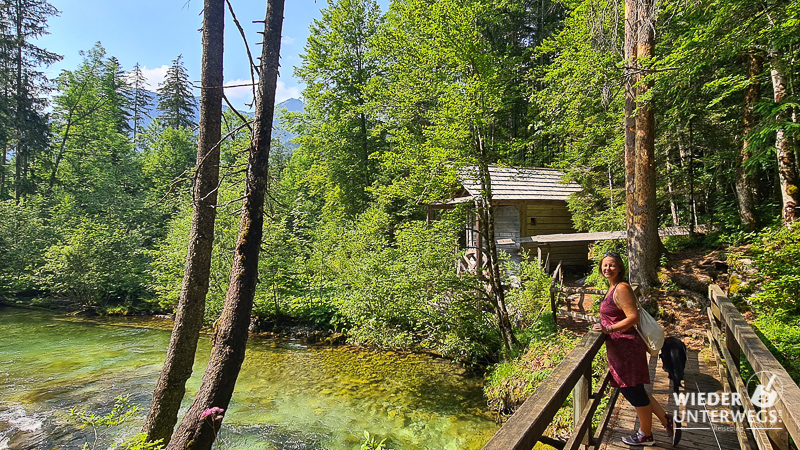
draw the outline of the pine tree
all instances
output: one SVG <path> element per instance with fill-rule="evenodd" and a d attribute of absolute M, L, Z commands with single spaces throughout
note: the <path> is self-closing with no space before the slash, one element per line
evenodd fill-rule
<path fill-rule="evenodd" d="M 22 195 L 32 190 L 28 179 L 30 164 L 37 153 L 46 147 L 48 127 L 44 112 L 46 101 L 42 87 L 47 78 L 37 68 L 42 65 L 48 65 L 61 59 L 61 56 L 34 45 L 32 41 L 47 33 L 46 19 L 60 12 L 45 0 L 0 0 L 0 48 L 0 73 L 0 106 L 9 119 L 5 128 L 6 133 L 0 133 L 2 153 L 0 173 L 4 173 L 8 157 L 13 155 L 15 163 L 14 176 L 14 195 L 18 201 Z M 0 177 L 0 196 L 5 194 L 5 179 Z"/>
<path fill-rule="evenodd" d="M 149 103 L 149 93 L 148 91 L 149 85 L 142 72 L 141 66 L 137 62 L 132 70 L 128 74 L 128 83 L 131 88 L 130 99 L 130 124 L 134 146 L 138 148 L 138 140 L 142 133 L 144 118 L 151 118 L 148 111 L 147 107 Z"/>
<path fill-rule="evenodd" d="M 112 56 L 105 61 L 104 76 L 104 96 L 107 100 L 107 107 L 109 114 L 116 126 L 118 132 L 123 133 L 128 133 L 131 129 L 130 121 L 132 114 L 131 86 L 117 58 Z"/>
<path fill-rule="evenodd" d="M 174 128 L 185 127 L 193 128 L 197 125 L 194 121 L 196 106 L 192 93 L 188 74 L 182 61 L 182 54 L 172 61 L 172 65 L 167 71 L 164 81 L 159 84 L 158 93 L 158 104 L 157 109 L 162 112 L 160 117 L 165 124 Z"/>

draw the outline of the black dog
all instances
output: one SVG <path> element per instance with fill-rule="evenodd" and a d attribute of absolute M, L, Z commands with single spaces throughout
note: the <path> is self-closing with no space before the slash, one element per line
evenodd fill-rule
<path fill-rule="evenodd" d="M 686 348 L 685 344 L 679 339 L 675 337 L 669 337 L 664 340 L 660 355 L 663 370 L 668 373 L 668 378 L 672 380 L 674 393 L 678 393 L 684 378 L 684 373 L 687 359 Z M 675 446 L 679 443 L 682 434 L 680 422 L 674 421 L 674 429 L 672 437 L 672 445 Z"/>
<path fill-rule="evenodd" d="M 685 344 L 679 339 L 675 337 L 669 337 L 664 340 L 660 355 L 663 370 L 668 373 L 668 378 L 673 381 L 673 386 L 674 392 L 678 392 L 684 378 L 684 373 L 687 357 Z"/>

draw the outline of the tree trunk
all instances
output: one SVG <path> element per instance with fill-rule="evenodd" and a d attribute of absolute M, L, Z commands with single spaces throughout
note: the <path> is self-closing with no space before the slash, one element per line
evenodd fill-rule
<path fill-rule="evenodd" d="M 757 226 L 755 212 L 754 192 L 751 170 L 745 167 L 750 157 L 750 142 L 747 136 L 753 128 L 758 119 L 755 108 L 760 95 L 760 84 L 759 77 L 763 69 L 762 57 L 754 50 L 748 53 L 748 77 L 750 81 L 745 93 L 743 140 L 738 152 L 735 179 L 735 185 L 739 206 L 739 214 L 746 231 L 753 232 Z"/>
<path fill-rule="evenodd" d="M 633 223 L 633 211 L 636 165 L 635 151 L 636 137 L 636 118 L 635 114 L 636 104 L 636 97 L 635 86 L 639 78 L 636 66 L 637 38 L 637 0 L 625 0 L 625 44 L 624 48 L 625 66 L 624 73 L 625 91 L 625 145 L 624 149 L 625 163 L 625 194 L 626 212 L 627 248 L 631 249 L 633 240 L 635 242 Z"/>
<path fill-rule="evenodd" d="M 782 127 L 776 131 L 776 141 L 775 145 L 777 152 L 779 181 L 781 194 L 782 216 L 783 224 L 788 226 L 797 219 L 800 202 L 800 188 L 798 184 L 798 174 L 793 147 L 790 140 L 786 135 L 786 129 Z M 787 96 L 786 86 L 780 60 L 774 53 L 771 58 L 771 75 L 774 93 L 774 101 L 777 105 L 784 101 Z M 776 121 L 780 124 L 789 121 L 788 110 L 781 110 L 776 117 Z"/>
<path fill-rule="evenodd" d="M 181 294 L 176 314 L 174 327 L 165 362 L 155 389 L 152 404 L 143 429 L 147 436 L 147 440 L 168 442 L 177 421 L 177 414 L 185 392 L 185 383 L 191 375 L 200 331 L 203 324 L 205 300 L 208 289 L 214 233 L 219 174 L 223 81 L 224 0 L 205 0 L 203 26 L 203 60 L 200 121 L 198 144 L 196 177 L 193 194 L 193 215 Z"/>
<path fill-rule="evenodd" d="M 478 209 L 483 223 L 482 232 L 485 232 L 488 262 L 488 268 L 490 273 L 488 282 L 491 288 L 490 299 L 497 317 L 499 330 L 506 351 L 512 351 L 519 343 L 514 334 L 505 302 L 500 263 L 495 234 L 494 206 L 492 199 L 492 193 L 491 176 L 485 156 L 484 141 L 481 134 L 477 132 L 477 144 L 482 155 L 478 168 L 482 187 L 482 201 Z M 479 264 L 478 269 L 479 275 L 483 273 Z"/>
<path fill-rule="evenodd" d="M 175 433 L 167 449 L 182 450 L 190 446 L 194 450 L 207 450 L 211 448 L 222 421 L 222 414 L 206 415 L 214 408 L 227 409 L 244 359 L 253 300 L 258 279 L 258 259 L 262 238 L 269 155 L 274 113 L 275 91 L 277 83 L 284 4 L 284 0 L 269 0 L 265 23 L 255 121 L 254 138 L 251 144 L 245 188 L 245 197 L 229 287 L 223 312 L 217 323 L 212 342 L 213 346 L 209 362 L 198 393 Z"/>
<path fill-rule="evenodd" d="M 633 222 L 629 232 L 630 237 L 628 250 L 631 281 L 644 287 L 652 285 L 656 280 L 656 267 L 659 255 L 658 221 L 656 203 L 656 177 L 654 151 L 654 116 L 649 103 L 637 101 L 636 132 L 636 167 L 634 183 Z M 652 22 L 653 12 L 653 0 L 646 0 L 639 3 L 637 35 L 637 65 L 641 71 L 641 59 L 654 56 L 654 35 Z M 643 96 L 651 89 L 652 82 L 641 80 L 637 92 L 637 99 Z"/>
<path fill-rule="evenodd" d="M 680 225 L 679 216 L 679 212 L 677 204 L 675 198 L 675 193 L 673 176 L 674 170 L 673 172 L 671 158 L 669 150 L 666 159 L 665 157 L 666 163 L 665 165 L 667 174 L 667 183 L 670 206 L 670 208 L 673 224 L 676 227 Z"/>
<path fill-rule="evenodd" d="M 24 178 L 22 174 L 24 157 L 26 150 L 24 147 L 23 124 L 24 120 L 23 116 L 22 107 L 23 102 L 22 97 L 22 71 L 24 62 L 22 53 L 24 36 L 23 23 L 23 7 L 21 1 L 16 1 L 15 15 L 16 37 L 18 42 L 15 43 L 15 90 L 14 121 L 13 125 L 16 139 L 15 160 L 15 200 L 19 204 L 22 194 L 22 185 Z"/>

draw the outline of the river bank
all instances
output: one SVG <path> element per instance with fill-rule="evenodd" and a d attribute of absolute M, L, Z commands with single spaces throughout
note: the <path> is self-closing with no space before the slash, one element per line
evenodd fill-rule
<path fill-rule="evenodd" d="M 248 346 L 248 354 L 220 438 L 223 448 L 284 448 L 345 449 L 360 445 L 364 431 L 386 440 L 392 449 L 440 448 L 445 449 L 480 448 L 498 428 L 483 399 L 481 379 L 444 360 L 425 355 L 388 352 L 370 352 L 351 346 L 312 346 L 296 340 L 266 339 L 255 335 Z M 127 394 L 141 412 L 119 430 L 103 430 L 102 445 L 112 444 L 138 431 L 164 357 L 170 331 L 146 325 L 157 321 L 149 317 L 97 317 L 89 319 L 39 310 L 3 307 L 0 313 L 0 370 L 4 375 L 4 395 L 0 405 L 0 440 L 9 448 L 77 448 L 92 439 L 90 430 L 80 428 L 67 417 L 71 408 L 79 408 L 87 413 L 106 414 L 113 406 L 114 397 Z M 210 336 L 202 336 L 193 375 L 187 387 L 186 402 L 190 401 L 198 387 L 210 348 Z"/>

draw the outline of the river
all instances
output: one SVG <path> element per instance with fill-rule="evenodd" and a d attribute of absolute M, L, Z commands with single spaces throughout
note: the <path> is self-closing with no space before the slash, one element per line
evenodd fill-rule
<path fill-rule="evenodd" d="M 349 347 L 309 346 L 296 341 L 281 341 L 253 338 L 248 344 L 247 355 L 218 440 L 222 449 L 360 449 L 365 431 L 385 441 L 389 449 L 480 449 L 497 429 L 481 393 L 482 380 L 445 361 L 424 355 L 369 352 Z M 95 444 L 92 428 L 80 428 L 69 410 L 105 415 L 112 409 L 115 396 L 129 395 L 129 400 L 141 408 L 133 417 L 118 427 L 98 430 L 97 449 L 111 447 L 139 431 L 169 342 L 169 323 L 151 318 L 77 318 L 56 313 L 0 307 L 0 449 L 23 449 L 80 448 L 84 443 Z M 210 350 L 209 335 L 200 339 L 198 354 L 182 412 L 196 393 Z"/>

